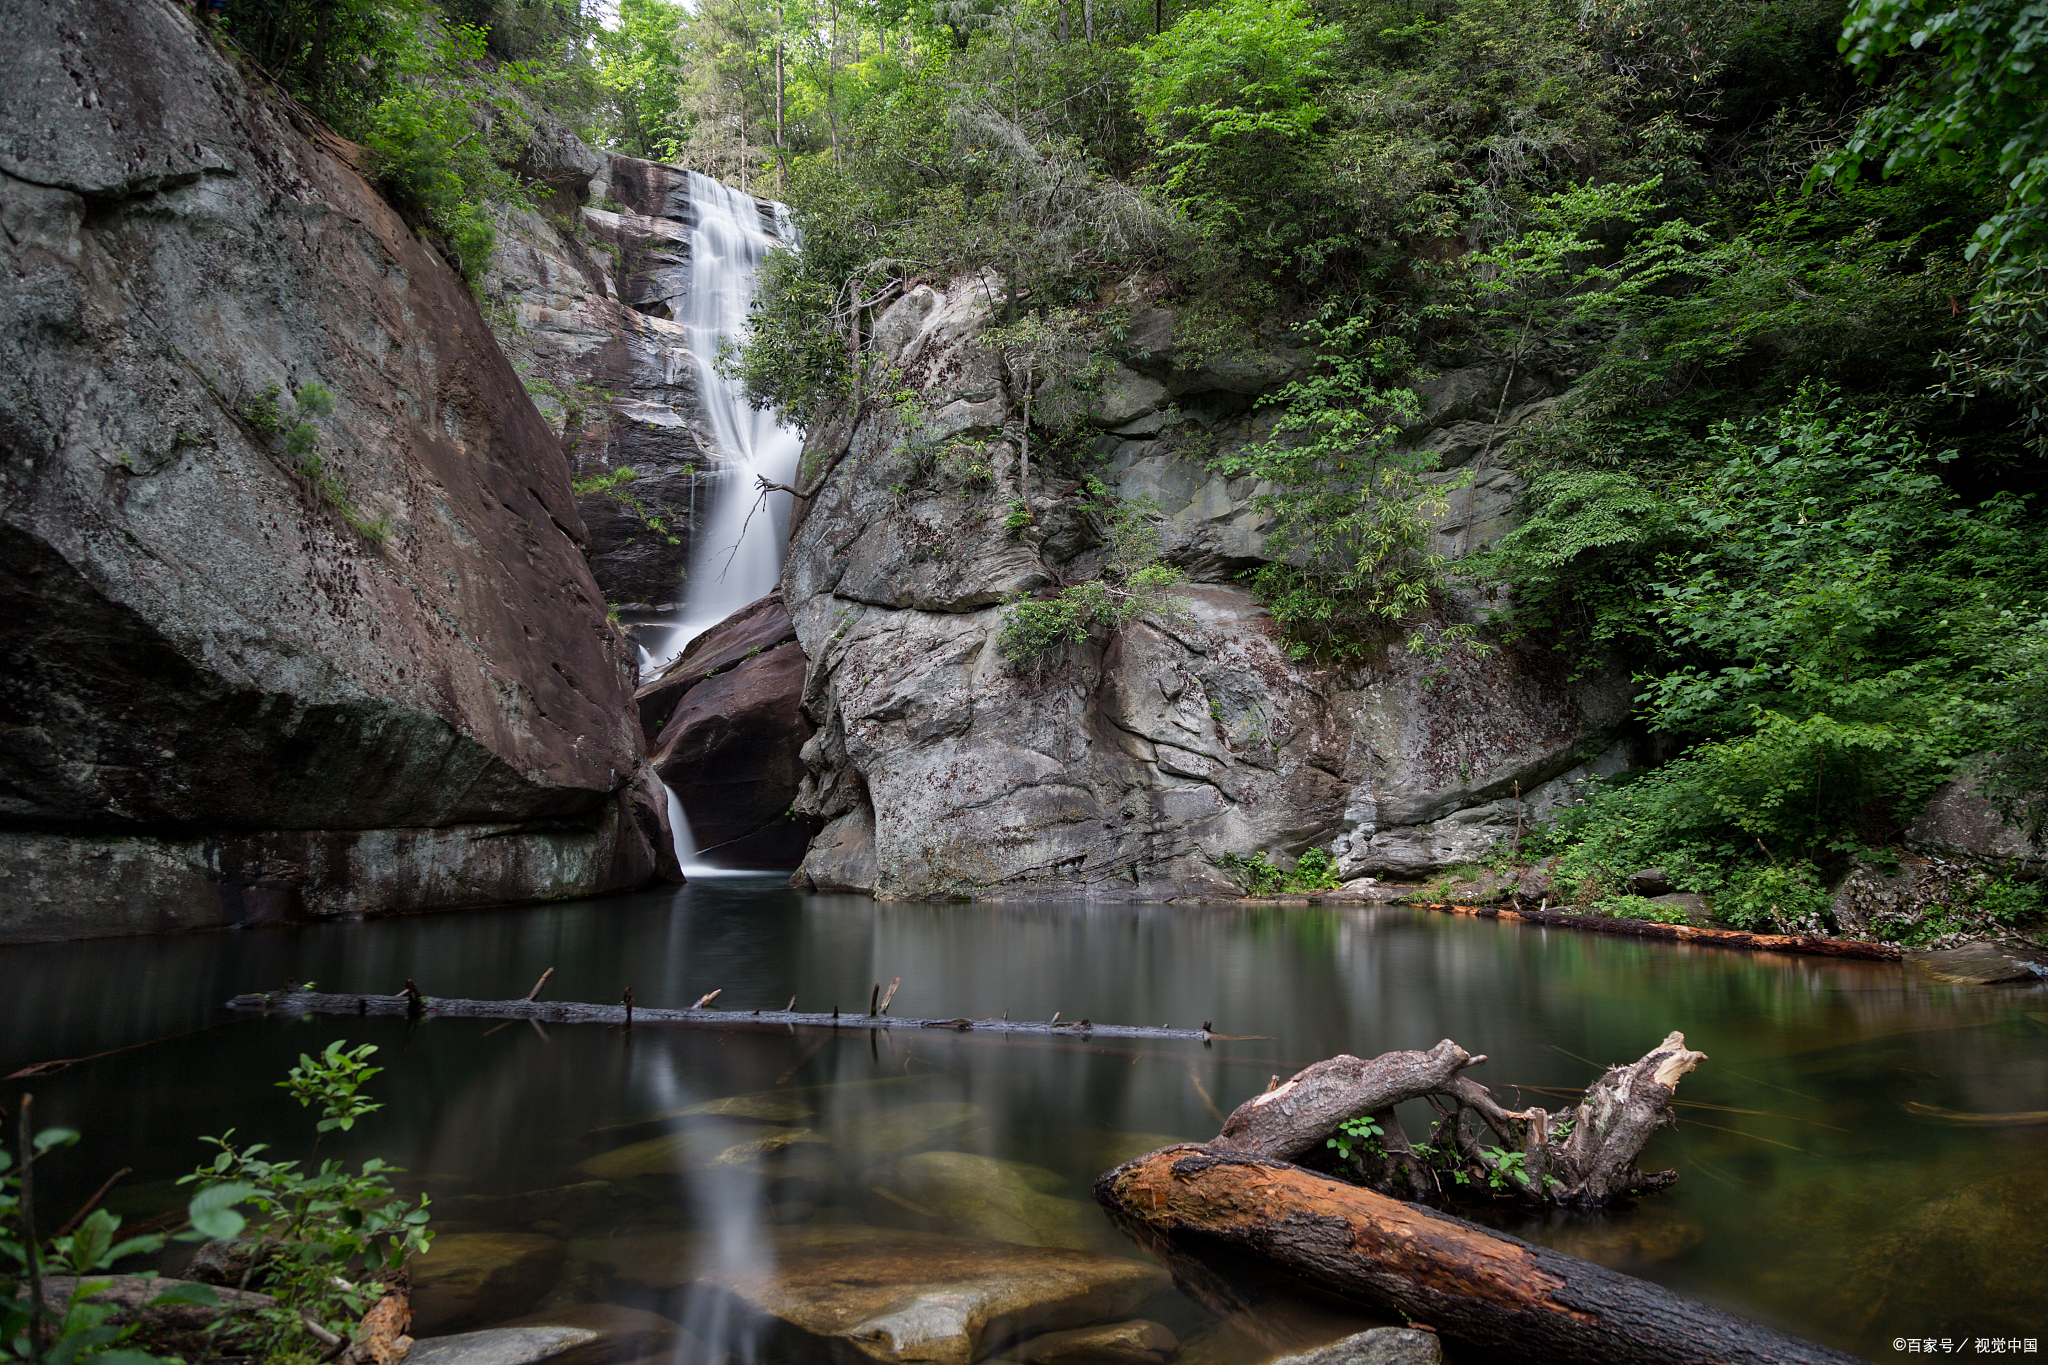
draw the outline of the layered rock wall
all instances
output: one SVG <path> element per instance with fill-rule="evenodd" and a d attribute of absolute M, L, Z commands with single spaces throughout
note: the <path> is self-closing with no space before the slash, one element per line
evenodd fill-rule
<path fill-rule="evenodd" d="M 1389 646 L 1369 667 L 1325 668 L 1291 660 L 1237 575 L 1264 556 L 1266 520 L 1252 508 L 1253 484 L 1211 472 L 1207 455 L 1271 431 L 1255 400 L 1297 372 L 1302 358 L 1279 345 L 1246 360 L 1183 360 L 1169 309 L 1137 309 L 1125 358 L 1088 401 L 1093 460 L 1122 497 L 1152 501 L 1166 558 L 1192 577 L 1177 607 L 1088 640 L 1045 669 L 1003 660 L 997 648 L 1005 600 L 1099 573 L 1106 528 L 1065 474 L 1030 485 L 1034 524 L 1017 531 L 1005 524 L 1021 458 L 1020 396 L 980 337 L 1001 284 L 984 278 L 913 289 L 876 322 L 874 359 L 920 395 L 915 418 L 876 405 L 820 425 L 809 441 L 782 591 L 809 662 L 802 703 L 818 730 L 802 751 L 808 769 L 797 811 L 830 822 L 813 844 L 798 880 L 892 896 L 1185 896 L 1233 892 L 1221 855 L 1330 849 L 1346 875 L 1417 876 L 1481 854 L 1563 800 L 1585 776 L 1624 765 L 1625 690 L 1572 684 L 1550 663 L 1508 650 L 1428 656 Z M 1509 529 L 1519 482 L 1495 455 L 1499 434 L 1545 401 L 1538 382 L 1486 367 L 1433 380 L 1412 442 L 1436 455 L 1441 479 L 1472 470 L 1437 527 L 1439 547 L 1455 558 Z M 1475 603 L 1450 601 L 1432 630 L 1472 618 Z"/>
<path fill-rule="evenodd" d="M 567 463 L 459 279 L 354 169 L 356 150 L 258 91 L 169 0 L 7 0 L 0 69 L 0 631 L 0 877 L 10 887 L 0 937 L 106 932 L 590 894 L 645 883 L 670 854 L 664 811 L 632 717 L 633 662 L 585 562 Z"/>

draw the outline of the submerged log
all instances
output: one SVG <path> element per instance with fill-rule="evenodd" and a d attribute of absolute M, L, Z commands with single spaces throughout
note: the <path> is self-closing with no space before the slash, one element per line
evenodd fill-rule
<path fill-rule="evenodd" d="M 1205 1041 L 1240 1040 L 1248 1036 L 1219 1034 L 1206 1025 L 1196 1029 L 1094 1023 L 1088 1019 L 1062 1022 L 995 1019 L 893 1017 L 885 1014 L 795 1012 L 787 1009 L 743 1011 L 702 1008 L 718 991 L 704 997 L 696 1009 L 651 1009 L 644 1006 L 525 1000 L 484 1001 L 434 998 L 403 991 L 396 995 L 280 991 L 235 996 L 226 1003 L 229 1010 L 293 1015 L 404 1015 L 519 1020 L 553 1023 L 665 1024 L 721 1029 L 788 1028 L 879 1029 L 942 1029 L 954 1031 L 1068 1037 L 1119 1037 Z"/>
<path fill-rule="evenodd" d="M 1201 1275 L 1185 1273 L 1202 1248 L 1235 1248 L 1324 1289 L 1380 1308 L 1487 1351 L 1484 1358 L 1659 1365 L 1842 1365 L 1855 1359 L 1726 1313 L 1657 1286 L 1450 1216 L 1283 1162 L 1227 1151 L 1213 1143 L 1170 1146 L 1120 1166 L 1100 1177 L 1094 1192 L 1128 1234 L 1176 1271 L 1176 1281 L 1199 1295 Z"/>
<path fill-rule="evenodd" d="M 1734 948 L 1873 961 L 1901 961 L 1904 955 L 1899 945 L 1805 935 L 1778 935 L 1576 913 L 1560 910 L 1462 905 L 1411 901 L 1418 908 L 1449 913 L 1639 937 L 1673 940 Z"/>

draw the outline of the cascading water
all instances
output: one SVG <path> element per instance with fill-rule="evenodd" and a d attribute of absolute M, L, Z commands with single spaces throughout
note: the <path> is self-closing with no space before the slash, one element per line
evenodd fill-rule
<path fill-rule="evenodd" d="M 771 592 L 778 581 L 789 515 L 787 499 L 770 498 L 764 506 L 756 491 L 756 477 L 783 484 L 793 483 L 802 439 L 772 411 L 756 410 L 715 365 L 723 344 L 743 339 L 758 267 L 771 249 L 796 245 L 786 206 L 773 203 L 773 232 L 762 226 L 761 200 L 693 171 L 686 173 L 693 218 L 687 285 L 681 318 L 698 376 L 702 406 L 714 437 L 716 462 L 707 515 L 696 528 L 680 618 L 659 648 L 642 656 L 642 677 L 652 676 L 678 657 L 689 642 L 741 607 Z M 685 811 L 671 791 L 668 806 L 677 857 L 687 875 L 720 871 L 700 861 Z"/>
<path fill-rule="evenodd" d="M 689 194 L 695 221 L 691 239 L 688 288 L 681 318 L 697 369 L 702 405 L 714 435 L 717 460 L 707 515 L 696 530 L 680 616 L 673 633 L 653 655 L 649 673 L 674 660 L 691 640 L 741 607 L 771 592 L 778 581 L 789 514 L 787 499 L 770 498 L 764 507 L 756 492 L 756 476 L 784 484 L 792 483 L 801 450 L 801 433 L 781 423 L 774 411 L 752 408 L 741 389 L 718 372 L 716 363 L 722 344 L 742 341 L 759 265 L 771 249 L 795 245 L 785 206 L 773 203 L 774 232 L 762 227 L 761 201 L 696 172 L 688 172 Z"/>

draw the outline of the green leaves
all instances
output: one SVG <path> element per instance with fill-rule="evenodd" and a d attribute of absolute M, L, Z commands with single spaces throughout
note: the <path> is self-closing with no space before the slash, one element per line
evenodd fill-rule
<path fill-rule="evenodd" d="M 357 1118 L 383 1107 L 359 1095 L 360 1086 L 382 1069 L 368 1066 L 367 1058 L 379 1049 L 368 1043 L 351 1050 L 344 1048 L 342 1040 L 333 1040 L 317 1058 L 304 1054 L 279 1087 L 287 1089 L 304 1107 L 319 1106 L 322 1113 L 316 1131 L 350 1130 Z"/>
<path fill-rule="evenodd" d="M 1398 447 L 1399 423 L 1417 417 L 1420 403 L 1412 391 L 1385 383 L 1410 360 L 1405 349 L 1389 341 L 1366 315 L 1326 317 L 1305 329 L 1317 352 L 1312 371 L 1261 401 L 1281 414 L 1266 440 L 1215 454 L 1209 467 L 1230 478 L 1248 478 L 1266 486 L 1249 500 L 1254 508 L 1272 515 L 1264 564 L 1251 575 L 1253 589 L 1286 633 L 1287 648 L 1295 657 L 1357 658 L 1424 614 L 1443 579 L 1445 560 L 1430 547 L 1430 522 L 1446 510 L 1448 493 L 1461 485 L 1460 478 L 1426 479 L 1427 460 Z"/>
<path fill-rule="evenodd" d="M 252 1181 L 234 1180 L 207 1185 L 188 1203 L 188 1216 L 194 1229 L 208 1238 L 226 1240 L 238 1237 L 248 1222 L 233 1206 L 247 1200 L 257 1192 L 257 1186 Z M 230 1153 L 224 1150 L 221 1156 L 223 1161 L 230 1159 Z M 214 1170 L 222 1169 L 221 1162 L 217 1161 Z"/>

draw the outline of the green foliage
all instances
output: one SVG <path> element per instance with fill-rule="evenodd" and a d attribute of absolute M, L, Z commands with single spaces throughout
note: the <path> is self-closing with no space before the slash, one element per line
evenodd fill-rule
<path fill-rule="evenodd" d="M 342 1040 L 333 1040 L 317 1058 L 302 1053 L 300 1061 L 280 1084 L 304 1107 L 320 1104 L 322 1112 L 316 1131 L 351 1130 L 357 1118 L 383 1107 L 359 1094 L 361 1086 L 381 1070 L 368 1065 L 367 1058 L 379 1049 L 367 1043 L 353 1049 L 344 1049 Z"/>
<path fill-rule="evenodd" d="M 1064 587 L 1049 598 L 1014 598 L 1006 604 L 997 646 L 1005 660 L 1041 669 L 1059 659 L 1070 645 L 1081 643 L 1097 631 L 1111 631 L 1144 615 L 1175 617 L 1181 612 L 1179 595 L 1172 590 L 1185 579 L 1181 571 L 1159 562 L 1158 511 L 1148 500 L 1121 500 L 1098 482 L 1092 481 L 1090 502 L 1084 505 L 1105 523 L 1106 551 L 1102 576 Z"/>
<path fill-rule="evenodd" d="M 1850 185 L 1881 154 L 1886 177 L 1930 166 L 1953 168 L 1981 189 L 1991 210 L 1976 226 L 1967 252 L 1985 268 L 1972 300 L 1969 338 L 1952 357 L 1956 391 L 1970 395 L 1980 388 L 2007 396 L 2018 405 L 2037 449 L 2048 448 L 2048 415 L 2040 397 L 2048 388 L 2048 104 L 2042 100 L 2042 60 L 2048 56 L 2048 16 L 2034 0 L 1980 0 L 1956 5 L 1931 0 L 1854 0 L 1844 19 L 1840 47 L 1848 65 L 1870 80 L 1890 79 L 1883 102 L 1865 113 L 1847 142 L 1817 165 L 1808 181 Z"/>
<path fill-rule="evenodd" d="M 1563 644 L 1619 648 L 1638 663 L 1641 715 L 1659 731 L 1695 741 L 1681 759 L 1631 782 L 1612 784 L 1566 821 L 1576 875 L 1611 885 L 1635 867 L 1685 865 L 1691 890 L 1734 886 L 1735 866 L 1787 860 L 1717 903 L 1724 916 L 1800 920 L 1820 908 L 1803 864 L 1837 859 L 1892 837 L 1965 757 L 2027 737 L 2015 700 L 2048 611 L 2048 562 L 2031 502 L 2008 493 L 1966 503 L 1941 478 L 1954 453 L 1931 451 L 1892 417 L 1855 413 L 1838 396 L 1815 389 L 1767 420 L 1721 427 L 1710 440 L 1718 462 L 1658 487 L 1622 475 L 1552 474 L 1537 480 L 1531 520 L 1499 543 L 1490 567 L 1523 594 L 1514 614 L 1524 630 L 1568 628 Z"/>
<path fill-rule="evenodd" d="M 1620 895 L 1601 900 L 1594 908 L 1597 913 L 1614 918 L 1639 920 L 1664 924 L 1688 924 L 1692 920 L 1683 908 L 1672 905 L 1661 905 L 1648 898 L 1637 895 Z"/>
<path fill-rule="evenodd" d="M 1192 9 L 1137 51 L 1132 100 L 1159 150 L 1166 190 L 1210 233 L 1250 234 L 1254 242 L 1271 231 L 1272 186 L 1277 178 L 1287 182 L 1313 166 L 1325 111 L 1311 92 L 1328 78 L 1327 58 L 1342 33 L 1335 25 L 1318 25 L 1304 0 L 1223 0 L 1214 6 Z"/>
<path fill-rule="evenodd" d="M 1296 657 L 1354 658 L 1426 613 L 1443 580 L 1444 559 L 1430 548 L 1430 521 L 1444 512 L 1454 481 L 1425 481 L 1426 462 L 1398 446 L 1399 421 L 1415 417 L 1420 405 L 1410 389 L 1386 386 L 1384 376 L 1405 367 L 1406 351 L 1379 334 L 1369 316 L 1324 318 L 1306 328 L 1316 347 L 1317 368 L 1262 401 L 1278 410 L 1279 420 L 1266 440 L 1211 456 L 1210 467 L 1228 477 L 1255 480 L 1265 488 L 1250 497 L 1251 506 L 1274 517 L 1266 548 L 1273 560 L 1251 573 L 1252 587 L 1285 632 L 1288 650 Z"/>
<path fill-rule="evenodd" d="M 492 60 L 491 30 L 460 21 L 428 0 L 226 0 L 220 28 L 297 97 L 368 152 L 366 167 L 396 208 L 425 233 L 473 286 L 491 257 L 495 241 L 490 204 L 531 205 L 527 189 L 512 170 L 532 126 L 525 94 L 540 78 L 525 66 Z M 565 37 L 577 28 L 575 18 L 543 0 L 501 0 L 489 9 L 502 17 L 548 9 Z"/>
<path fill-rule="evenodd" d="M 1238 881 L 1247 895 L 1260 896 L 1309 893 L 1331 889 L 1340 884 L 1334 860 L 1326 850 L 1312 848 L 1301 855 L 1292 869 L 1283 868 L 1274 863 L 1263 850 L 1247 855 L 1224 853 L 1217 863 Z"/>
<path fill-rule="evenodd" d="M 353 1174 L 331 1158 L 309 1172 L 298 1162 L 265 1159 L 266 1144 L 235 1145 L 233 1130 L 201 1140 L 219 1148 L 213 1160 L 179 1182 L 199 1185 L 190 1210 L 195 1232 L 229 1240 L 246 1235 L 258 1245 L 249 1271 L 279 1303 L 261 1313 L 263 1341 L 256 1351 L 261 1358 L 285 1358 L 305 1348 L 308 1319 L 346 1338 L 382 1291 L 381 1278 L 400 1269 L 410 1255 L 426 1252 L 431 1242 L 429 1201 L 423 1196 L 416 1206 L 395 1194 L 387 1177 L 399 1171 L 372 1157 Z M 380 1108 L 361 1093 L 362 1084 L 378 1070 L 367 1065 L 373 1044 L 348 1049 L 337 1039 L 316 1056 L 304 1055 L 282 1085 L 304 1106 L 318 1109 L 317 1131 L 348 1130 L 359 1117 Z"/>
<path fill-rule="evenodd" d="M 0 1142 L 0 1360 L 56 1365 L 89 1360 L 101 1365 L 177 1365 L 136 1348 L 140 1325 L 113 1326 L 116 1305 L 87 1303 L 87 1299 L 112 1282 L 95 1276 L 135 1257 L 153 1255 L 166 1244 L 163 1236 L 118 1237 L 122 1218 L 96 1208 L 63 1235 L 45 1239 L 25 1225 L 22 1194 L 24 1169 L 31 1165 L 28 1151 L 18 1157 Z M 32 1256 L 39 1273 L 77 1276 L 78 1282 L 57 1313 L 41 1312 L 39 1323 L 32 1322 L 28 1291 Z M 206 1285 L 187 1285 L 155 1297 L 150 1306 L 180 1304 L 219 1307 L 218 1296 Z M 30 1145 L 36 1165 L 58 1149 L 77 1143 L 77 1131 L 51 1127 L 35 1134 Z M 40 1329 L 42 1348 L 37 1350 L 34 1332 Z"/>
<path fill-rule="evenodd" d="M 1335 1134 L 1326 1140 L 1326 1148 L 1337 1150 L 1340 1161 L 1351 1162 L 1355 1152 L 1379 1156 L 1382 1152 L 1381 1140 L 1384 1136 L 1384 1129 L 1376 1119 L 1368 1115 L 1348 1119 L 1340 1123 Z"/>

